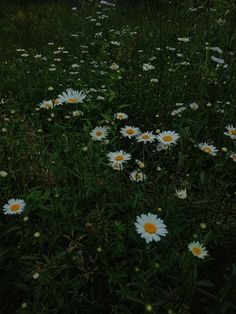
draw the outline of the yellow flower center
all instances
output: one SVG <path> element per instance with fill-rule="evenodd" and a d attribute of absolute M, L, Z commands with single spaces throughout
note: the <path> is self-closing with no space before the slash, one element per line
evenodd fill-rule
<path fill-rule="evenodd" d="M 147 134 L 143 134 L 145 135 L 142 135 L 142 139 L 145 139 L 146 140 L 150 138 L 151 137 Z"/>
<path fill-rule="evenodd" d="M 198 256 L 202 253 L 202 249 L 199 247 L 193 247 L 192 250 L 193 253 Z"/>
<path fill-rule="evenodd" d="M 127 134 L 131 135 L 134 134 L 134 130 L 132 129 L 128 129 L 127 132 Z"/>
<path fill-rule="evenodd" d="M 70 98 L 66 101 L 69 103 L 76 103 L 77 101 L 77 99 L 75 98 Z"/>
<path fill-rule="evenodd" d="M 209 154 L 213 152 L 212 151 L 210 147 L 205 147 L 201 149 L 203 150 L 203 151 Z"/>
<path fill-rule="evenodd" d="M 124 160 L 124 157 L 121 155 L 119 155 L 115 157 L 116 162 L 117 161 L 121 161 Z"/>
<path fill-rule="evenodd" d="M 47 104 L 44 104 L 45 108 L 51 108 L 53 106 L 49 103 L 45 103 Z"/>
<path fill-rule="evenodd" d="M 54 104 L 58 104 L 59 102 L 58 98 L 57 100 L 56 98 L 54 101 Z"/>
<path fill-rule="evenodd" d="M 173 137 L 170 135 L 165 135 L 164 137 L 163 135 L 163 139 L 165 142 L 169 142 L 172 141 Z"/>
<path fill-rule="evenodd" d="M 145 233 L 146 232 L 150 234 L 152 234 L 156 232 L 157 231 L 157 227 L 152 223 L 146 223 L 144 226 Z"/>
<path fill-rule="evenodd" d="M 96 136 L 101 136 L 102 134 L 102 132 L 101 131 L 97 131 L 96 134 Z"/>
<path fill-rule="evenodd" d="M 230 130 L 229 133 L 233 135 L 236 135 L 236 129 L 232 129 L 234 130 Z"/>
<path fill-rule="evenodd" d="M 123 119 L 124 117 L 124 116 L 120 114 L 118 115 L 117 116 L 118 119 Z"/>
<path fill-rule="evenodd" d="M 12 204 L 10 208 L 11 208 L 11 211 L 15 211 L 19 210 L 20 206 L 19 204 Z"/>

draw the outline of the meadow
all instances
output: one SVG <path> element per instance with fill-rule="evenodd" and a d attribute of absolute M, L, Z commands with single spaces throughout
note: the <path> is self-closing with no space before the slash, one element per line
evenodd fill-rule
<path fill-rule="evenodd" d="M 101 1 L 86 3 L 61 1 L 0 3 L 0 53 L 1 57 L 0 106 L 1 153 L 0 158 L 0 244 L 0 314 L 78 314 L 106 313 L 121 314 L 145 313 L 168 314 L 236 314 L 236 179 L 236 104 L 235 100 L 236 72 L 236 10 L 230 1 L 216 1 L 212 7 L 206 7 L 204 1 L 162 2 Z"/>

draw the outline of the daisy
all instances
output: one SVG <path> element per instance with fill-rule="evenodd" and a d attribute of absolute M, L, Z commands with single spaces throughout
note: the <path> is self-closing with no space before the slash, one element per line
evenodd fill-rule
<path fill-rule="evenodd" d="M 181 190 L 176 190 L 175 196 L 176 195 L 179 199 L 186 199 L 187 197 L 187 190 L 185 189 Z"/>
<path fill-rule="evenodd" d="M 130 139 L 135 136 L 139 134 L 140 132 L 139 128 L 134 127 L 130 126 L 126 126 L 123 128 L 121 128 L 120 132 L 124 137 L 128 137 Z"/>
<path fill-rule="evenodd" d="M 146 179 L 146 175 L 144 174 L 139 170 L 134 170 L 136 171 L 131 172 L 129 178 L 130 176 L 130 180 L 136 182 L 140 182 L 145 180 Z"/>
<path fill-rule="evenodd" d="M 107 156 L 110 162 L 113 163 L 117 164 L 121 164 L 131 159 L 131 155 L 130 154 L 125 152 L 122 150 L 115 152 L 111 152 L 107 154 Z"/>
<path fill-rule="evenodd" d="M 107 128 L 106 126 L 104 127 L 97 127 L 93 129 L 90 133 L 90 134 L 92 138 L 92 140 L 96 141 L 100 141 L 106 138 L 108 134 L 107 132 Z"/>
<path fill-rule="evenodd" d="M 41 103 L 39 105 L 40 109 L 41 108 L 49 110 L 47 109 L 53 109 L 54 106 L 52 101 L 51 100 L 48 100 L 44 101 Z"/>
<path fill-rule="evenodd" d="M 120 120 L 124 120 L 128 118 L 128 115 L 124 113 L 119 112 L 115 114 L 114 117 L 115 119 Z"/>
<path fill-rule="evenodd" d="M 7 204 L 6 203 L 3 207 L 3 211 L 5 215 L 10 215 L 19 214 L 23 212 L 26 204 L 25 204 L 24 200 L 20 199 L 10 199 Z"/>
<path fill-rule="evenodd" d="M 62 103 L 59 98 L 56 98 L 53 103 L 54 103 L 54 106 L 58 106 L 62 105 Z"/>
<path fill-rule="evenodd" d="M 150 132 L 148 131 L 137 135 L 137 142 L 143 142 L 145 144 L 148 142 L 152 143 L 156 138 L 156 137 L 152 132 L 151 130 Z"/>
<path fill-rule="evenodd" d="M 81 91 L 76 91 L 72 89 L 67 89 L 66 92 L 64 92 L 58 96 L 58 100 L 62 103 L 69 103 L 67 104 L 79 103 L 83 101 L 85 99 L 86 95 Z"/>
<path fill-rule="evenodd" d="M 148 243 L 154 240 L 155 241 L 159 241 L 161 240 L 160 236 L 164 236 L 169 232 L 166 230 L 166 226 L 161 218 L 157 218 L 157 216 L 150 213 L 146 214 L 142 214 L 141 216 L 137 216 L 137 219 L 135 224 L 136 230 L 141 236 L 141 237 L 145 239 L 147 243 Z"/>
<path fill-rule="evenodd" d="M 123 164 L 117 163 L 113 163 L 115 162 L 107 164 L 114 169 L 112 170 L 116 170 L 119 171 L 123 170 Z"/>
<path fill-rule="evenodd" d="M 236 162 L 236 153 L 231 153 L 230 156 L 231 159 L 235 162 Z"/>
<path fill-rule="evenodd" d="M 167 145 L 176 144 L 176 143 L 179 138 L 179 134 L 174 131 L 164 131 L 160 133 L 156 136 L 158 141 L 163 144 Z"/>
<path fill-rule="evenodd" d="M 199 145 L 198 143 L 198 147 L 204 152 L 213 156 L 217 156 L 216 155 L 218 151 L 216 147 L 212 145 L 205 143 L 200 143 Z"/>
<path fill-rule="evenodd" d="M 208 252 L 204 246 L 197 241 L 198 242 L 192 242 L 189 244 L 188 245 L 189 250 L 191 251 L 193 255 L 198 257 L 199 258 L 204 259 L 208 254 Z"/>
<path fill-rule="evenodd" d="M 228 125 L 226 126 L 227 132 L 224 132 L 224 134 L 228 136 L 232 139 L 236 140 L 236 128 L 232 125 Z"/>

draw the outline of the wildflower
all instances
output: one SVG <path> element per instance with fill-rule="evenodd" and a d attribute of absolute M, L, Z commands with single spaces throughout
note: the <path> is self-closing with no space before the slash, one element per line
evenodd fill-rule
<path fill-rule="evenodd" d="M 146 175 L 144 174 L 139 170 L 136 170 L 130 173 L 130 180 L 136 182 L 140 182 L 145 180 L 146 179 Z"/>
<path fill-rule="evenodd" d="M 131 155 L 122 150 L 115 152 L 111 152 L 107 154 L 107 156 L 108 158 L 111 163 L 120 164 L 124 164 L 122 163 L 126 162 L 131 159 Z"/>
<path fill-rule="evenodd" d="M 123 170 L 123 164 L 122 164 L 115 162 L 110 162 L 108 165 L 114 169 L 112 170 L 121 171 Z"/>
<path fill-rule="evenodd" d="M 0 177 L 5 177 L 9 174 L 5 171 L 1 170 L 0 173 Z"/>
<path fill-rule="evenodd" d="M 120 120 L 124 120 L 128 118 L 128 115 L 124 113 L 119 112 L 115 114 L 114 117 L 115 119 Z"/>
<path fill-rule="evenodd" d="M 40 237 L 40 232 L 35 232 L 34 235 L 35 239 L 36 238 Z"/>
<path fill-rule="evenodd" d="M 152 132 L 151 130 L 150 132 L 148 131 L 145 132 L 138 135 L 137 135 L 136 139 L 137 137 L 137 142 L 143 142 L 145 144 L 148 142 L 153 143 L 151 142 L 155 141 L 156 137 Z"/>
<path fill-rule="evenodd" d="M 187 197 L 187 190 L 185 189 L 181 190 L 176 190 L 175 196 L 176 195 L 179 199 L 186 199 Z"/>
<path fill-rule="evenodd" d="M 211 60 L 219 64 L 224 64 L 224 59 L 218 58 L 214 56 L 211 56 Z"/>
<path fill-rule="evenodd" d="M 158 135 L 156 136 L 158 141 L 163 144 L 169 145 L 173 144 L 177 144 L 176 143 L 179 138 L 179 134 L 174 131 L 164 131 L 162 132 Z"/>
<path fill-rule="evenodd" d="M 49 109 L 53 109 L 54 106 L 52 101 L 50 100 L 46 100 L 48 101 L 44 101 L 41 103 L 39 105 L 40 108 L 43 108 L 48 110 Z"/>
<path fill-rule="evenodd" d="M 135 224 L 136 228 L 136 230 L 140 235 L 141 233 L 141 237 L 145 239 L 147 243 L 148 243 L 154 240 L 155 241 L 159 241 L 161 240 L 160 236 L 164 236 L 168 233 L 166 229 L 166 226 L 161 218 L 157 218 L 157 216 L 150 213 L 146 214 L 142 214 L 141 216 L 137 216 L 137 220 Z"/>
<path fill-rule="evenodd" d="M 223 52 L 221 48 L 217 47 L 210 47 L 209 49 L 215 52 L 218 52 L 220 54 L 224 53 Z"/>
<path fill-rule="evenodd" d="M 115 63 L 113 63 L 109 68 L 112 70 L 118 70 L 119 69 L 119 65 Z"/>
<path fill-rule="evenodd" d="M 24 200 L 20 199 L 10 199 L 7 204 L 6 203 L 3 207 L 3 210 L 5 215 L 10 214 L 8 215 L 21 214 L 23 212 L 26 204 L 25 204 Z"/>
<path fill-rule="evenodd" d="M 64 92 L 58 96 L 58 100 L 62 103 L 69 103 L 67 104 L 79 103 L 83 101 L 85 99 L 86 95 L 81 91 L 76 91 L 72 89 L 67 89 L 66 92 Z"/>
<path fill-rule="evenodd" d="M 40 273 L 35 272 L 32 277 L 34 278 L 32 279 L 38 279 L 40 275 L 38 274 Z"/>
<path fill-rule="evenodd" d="M 107 131 L 107 127 L 97 127 L 91 131 L 90 134 L 92 138 L 92 140 L 96 141 L 100 141 L 106 138 L 108 134 Z"/>
<path fill-rule="evenodd" d="M 235 162 L 236 162 L 236 153 L 231 153 L 230 156 L 231 159 Z"/>
<path fill-rule="evenodd" d="M 188 105 L 190 106 L 189 107 L 193 110 L 194 110 L 194 111 L 198 109 L 199 107 L 197 103 L 192 103 Z"/>
<path fill-rule="evenodd" d="M 76 110 L 78 111 L 73 111 L 72 115 L 75 117 L 82 116 L 83 116 L 83 112 L 81 111 Z"/>
<path fill-rule="evenodd" d="M 147 304 L 146 307 L 145 307 L 147 312 L 152 312 L 152 308 L 153 309 L 151 304 Z"/>
<path fill-rule="evenodd" d="M 236 128 L 232 125 L 228 125 L 226 126 L 227 132 L 224 132 L 224 134 L 228 136 L 232 139 L 236 140 Z"/>
<path fill-rule="evenodd" d="M 149 63 L 144 63 L 142 67 L 143 69 L 143 71 L 148 71 L 154 69 L 155 69 L 155 67 Z"/>
<path fill-rule="evenodd" d="M 139 128 L 130 126 L 126 126 L 123 128 L 121 128 L 120 132 L 124 137 L 128 137 L 130 139 L 135 136 L 139 134 L 140 132 Z"/>
<path fill-rule="evenodd" d="M 167 150 L 169 147 L 169 145 L 161 143 L 160 142 L 157 146 L 157 151 Z"/>
<path fill-rule="evenodd" d="M 205 143 L 200 143 L 199 145 L 198 143 L 198 147 L 204 152 L 213 156 L 217 156 L 216 155 L 218 151 L 216 147 L 212 145 Z"/>
<path fill-rule="evenodd" d="M 189 37 L 186 37 L 182 38 L 177 38 L 178 41 L 182 42 L 186 43 L 184 42 L 189 42 L 190 40 L 190 38 Z"/>
<path fill-rule="evenodd" d="M 143 168 L 145 168 L 145 164 L 141 161 L 139 160 L 135 160 L 136 164 L 137 162 L 138 167 L 142 169 Z"/>
<path fill-rule="evenodd" d="M 198 257 L 199 258 L 204 259 L 208 254 L 208 252 L 204 246 L 197 241 L 196 243 L 195 241 L 188 244 L 188 247 L 190 251 L 191 251 L 193 255 Z"/>

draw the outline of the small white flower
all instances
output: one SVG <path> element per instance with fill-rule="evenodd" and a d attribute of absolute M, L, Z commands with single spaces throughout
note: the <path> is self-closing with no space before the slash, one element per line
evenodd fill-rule
<path fill-rule="evenodd" d="M 137 136 L 140 132 L 139 128 L 131 126 L 126 126 L 123 128 L 121 128 L 120 132 L 124 137 L 128 137 L 130 139 L 133 137 Z"/>
<path fill-rule="evenodd" d="M 115 114 L 114 113 L 114 118 L 118 120 L 123 120 L 128 119 L 128 115 L 124 113 L 120 112 L 119 112 Z"/>
<path fill-rule="evenodd" d="M 3 207 L 3 211 L 5 215 L 10 215 L 21 214 L 24 210 L 26 204 L 25 204 L 24 200 L 20 199 L 10 199 L 7 204 L 6 203 Z"/>
<path fill-rule="evenodd" d="M 83 116 L 83 112 L 81 111 L 76 110 L 78 111 L 73 111 L 72 115 L 75 117 L 82 116 Z"/>
<path fill-rule="evenodd" d="M 54 107 L 53 101 L 49 100 L 45 101 L 44 100 L 41 104 L 40 102 L 39 106 L 41 108 L 49 110 L 47 109 L 53 109 Z"/>
<path fill-rule="evenodd" d="M 90 133 L 90 134 L 92 138 L 92 140 L 96 141 L 100 141 L 105 139 L 106 138 L 108 134 L 107 131 L 107 127 L 97 127 L 93 129 Z"/>
<path fill-rule="evenodd" d="M 216 155 L 218 151 L 216 147 L 212 145 L 205 143 L 200 143 L 199 145 L 198 143 L 198 147 L 204 152 L 213 156 L 217 156 Z"/>
<path fill-rule="evenodd" d="M 150 213 L 146 214 L 142 214 L 141 216 L 137 216 L 137 219 L 135 224 L 136 230 L 141 236 L 141 237 L 145 239 L 147 243 L 151 242 L 152 241 L 159 241 L 161 240 L 161 236 L 165 236 L 169 232 L 166 230 L 166 226 L 163 221 L 163 220 L 159 218 L 158 219 L 156 215 Z"/>
<path fill-rule="evenodd" d="M 81 91 L 76 91 L 72 89 L 67 89 L 66 92 L 64 92 L 58 96 L 58 98 L 59 102 L 63 103 L 72 104 L 79 103 L 83 101 L 85 99 L 86 95 Z"/>
<path fill-rule="evenodd" d="M 122 150 L 115 152 L 111 152 L 107 154 L 107 156 L 110 162 L 120 164 L 124 164 L 122 163 L 126 162 L 131 159 L 131 155 Z"/>
<path fill-rule="evenodd" d="M 189 107 L 193 110 L 194 110 L 194 111 L 198 109 L 199 107 L 197 103 L 192 103 L 188 105 L 190 106 Z"/>
<path fill-rule="evenodd" d="M 174 131 L 164 131 L 162 132 L 156 136 L 158 141 L 163 144 L 167 145 L 176 144 L 176 143 L 179 138 L 179 134 Z"/>
<path fill-rule="evenodd" d="M 0 173 L 0 177 L 4 178 L 5 177 L 9 174 L 5 171 L 1 170 Z"/>
<path fill-rule="evenodd" d="M 236 128 L 232 125 L 228 125 L 226 126 L 227 132 L 224 132 L 224 134 L 228 136 L 232 139 L 236 140 Z"/>
<path fill-rule="evenodd" d="M 197 241 L 198 242 L 193 241 L 195 242 L 192 242 L 188 244 L 188 248 L 192 253 L 195 256 L 199 258 L 204 259 L 207 255 L 208 257 L 208 252 L 204 246 Z"/>
<path fill-rule="evenodd" d="M 218 52 L 220 54 L 224 53 L 223 52 L 221 48 L 217 47 L 210 47 L 209 49 L 215 52 Z"/>
<path fill-rule="evenodd" d="M 211 56 L 211 60 L 219 64 L 224 64 L 224 62 L 225 64 L 224 59 L 218 58 L 214 56 Z"/>
<path fill-rule="evenodd" d="M 190 38 L 189 37 L 186 37 L 182 38 L 177 38 L 178 41 L 182 42 L 186 43 L 184 42 L 189 42 L 190 40 Z"/>
<path fill-rule="evenodd" d="M 109 68 L 112 70 L 118 70 L 119 69 L 119 65 L 115 63 L 113 63 Z"/>
<path fill-rule="evenodd" d="M 187 190 L 185 189 L 181 190 L 176 190 L 175 196 L 176 195 L 179 199 L 186 199 L 187 197 Z"/>
<path fill-rule="evenodd" d="M 139 170 L 136 170 L 130 173 L 130 180 L 136 182 L 140 182 L 145 180 L 146 179 L 146 175 Z"/>
<path fill-rule="evenodd" d="M 143 142 L 145 144 L 149 142 L 150 143 L 154 142 L 156 138 L 156 135 L 153 134 L 152 131 L 147 131 L 145 132 L 144 132 L 136 136 L 137 142 Z"/>
<path fill-rule="evenodd" d="M 144 63 L 142 67 L 143 69 L 143 71 L 148 71 L 154 69 L 155 69 L 155 67 L 149 63 Z"/>
<path fill-rule="evenodd" d="M 235 162 L 236 162 L 236 153 L 235 152 L 230 154 L 230 158 Z"/>

